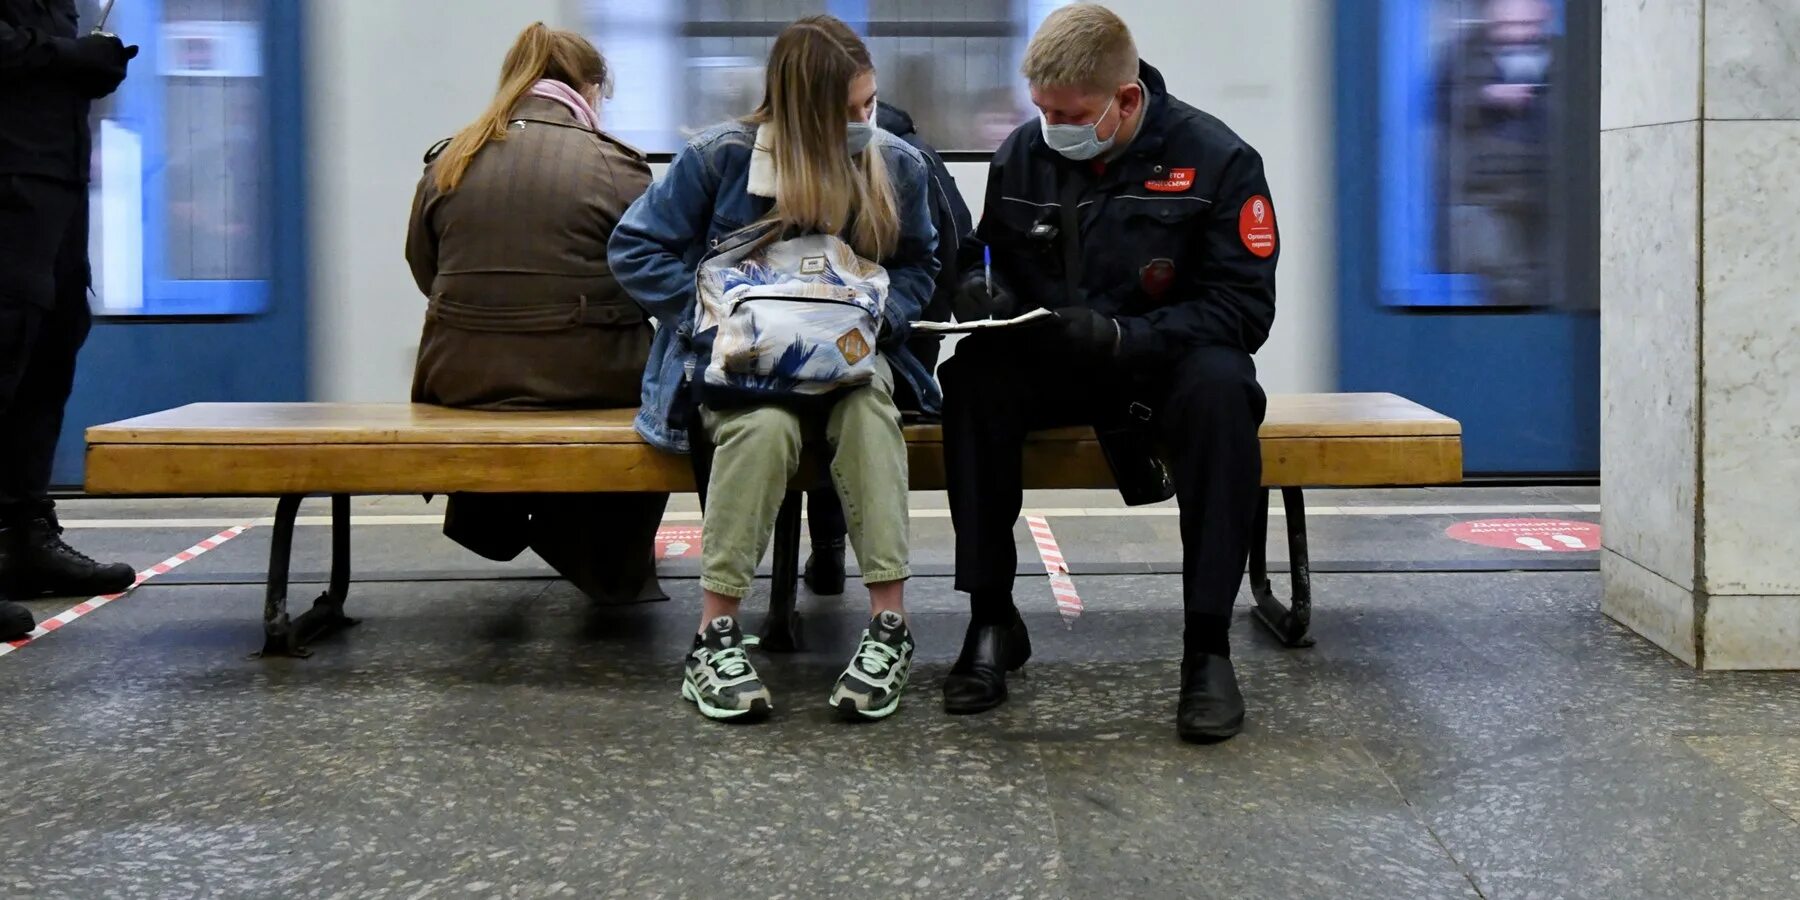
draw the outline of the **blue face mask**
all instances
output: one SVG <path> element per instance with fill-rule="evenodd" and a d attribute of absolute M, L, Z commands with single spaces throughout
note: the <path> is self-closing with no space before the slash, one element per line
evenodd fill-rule
<path fill-rule="evenodd" d="M 1053 126 L 1041 112 L 1040 123 L 1044 139 L 1051 148 L 1068 159 L 1082 161 L 1093 159 L 1109 150 L 1117 138 L 1118 128 L 1114 128 L 1114 136 L 1103 141 L 1097 137 L 1099 123 L 1104 120 L 1116 100 L 1116 95 L 1093 123 L 1082 125 L 1063 124 Z"/>
<path fill-rule="evenodd" d="M 861 155 L 873 139 L 874 127 L 871 123 L 853 121 L 848 124 L 846 143 L 848 151 L 851 156 Z"/>

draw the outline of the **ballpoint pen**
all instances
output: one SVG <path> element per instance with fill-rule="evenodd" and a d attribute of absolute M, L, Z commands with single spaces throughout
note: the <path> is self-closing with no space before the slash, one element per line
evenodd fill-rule
<path fill-rule="evenodd" d="M 91 32 L 97 35 L 106 34 L 105 28 L 115 4 L 116 0 L 106 0 L 100 12 L 97 23 Z"/>
<path fill-rule="evenodd" d="M 985 286 L 990 302 L 993 296 L 992 265 L 991 246 L 984 244 L 983 251 L 984 273 Z M 992 318 L 991 311 L 988 318 Z"/>

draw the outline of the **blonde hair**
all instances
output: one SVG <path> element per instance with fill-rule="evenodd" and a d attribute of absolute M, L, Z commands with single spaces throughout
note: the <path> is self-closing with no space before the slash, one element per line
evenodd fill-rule
<path fill-rule="evenodd" d="M 795 21 L 778 35 L 767 62 L 763 103 L 744 121 L 760 126 L 776 172 L 776 203 L 761 224 L 772 224 L 769 240 L 791 229 L 848 235 L 848 242 L 862 257 L 880 262 L 898 248 L 900 226 L 894 191 L 884 160 L 874 141 L 854 160 L 845 150 L 850 83 L 860 75 L 873 70 L 873 62 L 863 41 L 841 20 L 820 14 Z"/>
<path fill-rule="evenodd" d="M 1030 42 L 1020 69 L 1030 85 L 1045 87 L 1073 87 L 1110 94 L 1122 85 L 1136 82 L 1139 74 L 1139 55 L 1129 28 L 1116 13 L 1100 5 L 1083 2 L 1060 7 L 1047 17 Z"/>
<path fill-rule="evenodd" d="M 592 86 L 603 90 L 608 81 L 608 70 L 603 56 L 586 38 L 573 32 L 549 29 L 543 22 L 536 22 L 526 28 L 517 38 L 504 60 L 498 92 L 489 106 L 475 122 L 466 127 L 451 140 L 436 164 L 435 181 L 440 192 L 449 193 L 458 187 L 475 155 L 491 142 L 504 140 L 513 109 L 539 80 L 548 79 L 562 82 L 577 91 Z"/>

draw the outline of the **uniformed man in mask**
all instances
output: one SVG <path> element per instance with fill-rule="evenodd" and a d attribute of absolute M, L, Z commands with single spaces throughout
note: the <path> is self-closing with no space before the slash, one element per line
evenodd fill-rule
<path fill-rule="evenodd" d="M 129 588 L 135 577 L 130 565 L 97 563 L 65 544 L 47 492 L 54 452 L 73 378 L 77 353 L 89 331 L 88 188 L 91 145 L 88 120 L 90 102 L 116 91 L 138 50 L 107 34 L 78 35 L 75 0 L 0 0 L 0 641 L 21 637 L 35 627 L 29 611 L 9 598 L 111 594 Z"/>
<path fill-rule="evenodd" d="M 956 540 L 956 587 L 971 595 L 972 623 L 944 691 L 947 712 L 974 714 L 1005 702 L 1007 673 L 1024 665 L 1031 647 L 1011 594 L 1017 560 L 1013 529 L 1022 506 L 1021 449 L 1028 431 L 1082 423 L 1097 426 L 1126 499 L 1145 503 L 1168 496 L 1159 482 L 1165 473 L 1180 504 L 1186 637 L 1176 725 L 1182 738 L 1202 742 L 1225 739 L 1240 731 L 1245 709 L 1229 655 L 1229 620 L 1246 564 L 1257 504 L 1264 502 L 1258 432 L 1266 404 L 1251 357 L 1269 335 L 1275 312 L 1276 216 L 1259 154 L 1219 120 L 1171 96 L 1159 71 L 1140 60 L 1127 25 L 1104 7 L 1080 2 L 1050 14 L 1028 48 L 1023 67 L 1040 118 L 1016 130 L 995 155 L 977 238 L 991 253 L 991 279 L 982 264 L 979 244 L 966 257 L 958 318 L 1008 317 L 1036 306 L 1056 311 L 1055 325 L 971 335 L 940 370 L 945 392 L 945 455 Z"/>

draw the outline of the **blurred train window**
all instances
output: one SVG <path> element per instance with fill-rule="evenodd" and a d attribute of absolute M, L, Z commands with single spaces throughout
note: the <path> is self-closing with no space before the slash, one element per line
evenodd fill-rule
<path fill-rule="evenodd" d="M 118 316 L 240 315 L 263 311 L 268 293 L 268 176 L 267 93 L 263 68 L 265 0 L 136 0 L 116 4 L 106 29 L 143 48 L 121 90 L 93 106 L 94 154 L 90 251 L 94 271 L 96 312 Z M 101 1 L 82 0 L 83 22 L 94 23 Z"/>
<path fill-rule="evenodd" d="M 259 66 L 259 3 L 254 0 L 176 0 L 168 5 L 163 44 L 172 56 L 162 64 L 162 85 L 167 113 L 169 263 L 171 277 L 187 279 L 239 279 L 264 277 L 266 269 L 260 239 L 263 178 L 261 173 L 263 88 Z"/>
<path fill-rule="evenodd" d="M 1383 302 L 1395 306 L 1577 307 L 1567 287 L 1571 275 L 1565 201 L 1572 191 L 1572 135 L 1588 127 L 1579 104 L 1570 102 L 1567 76 L 1588 60 L 1573 59 L 1565 31 L 1564 0 L 1403 0 L 1383 5 L 1382 185 Z"/>
<path fill-rule="evenodd" d="M 614 74 L 614 95 L 602 108 L 607 129 L 650 152 L 676 152 L 688 135 L 715 123 L 750 112 L 762 96 L 762 65 L 776 34 L 793 19 L 817 13 L 837 14 L 867 39 L 878 70 L 881 98 L 908 111 L 924 137 L 941 150 L 992 151 L 1020 123 L 1032 115 L 1017 68 L 1034 26 L 1063 0 L 649 0 L 581 0 L 583 20 L 607 57 Z"/>

